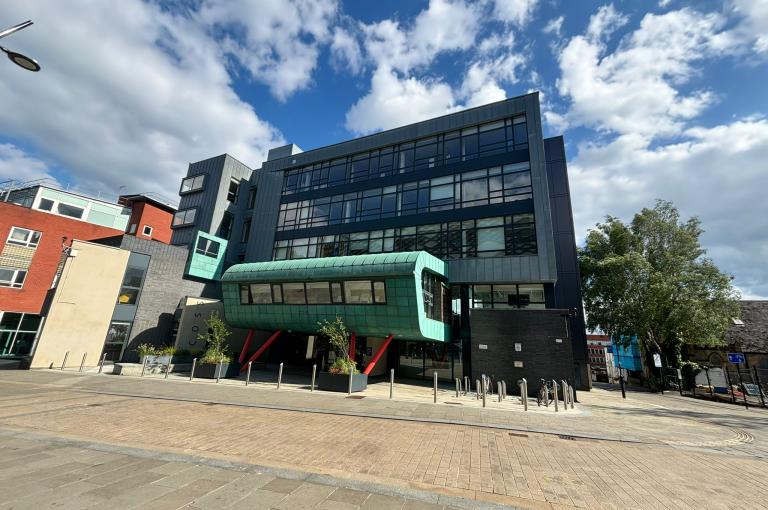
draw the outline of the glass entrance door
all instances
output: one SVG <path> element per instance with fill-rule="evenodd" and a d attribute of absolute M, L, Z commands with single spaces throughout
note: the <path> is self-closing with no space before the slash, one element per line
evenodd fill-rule
<path fill-rule="evenodd" d="M 40 315 L 15 312 L 0 312 L 0 357 L 14 357 L 27 356 L 31 354 L 35 339 L 39 329 L 42 319 Z"/>

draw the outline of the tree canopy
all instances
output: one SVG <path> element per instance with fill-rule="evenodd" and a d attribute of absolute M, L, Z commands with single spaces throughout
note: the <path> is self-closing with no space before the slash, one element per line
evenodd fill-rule
<path fill-rule="evenodd" d="M 658 200 L 652 209 L 644 208 L 628 225 L 611 215 L 588 232 L 584 247 L 578 250 L 588 328 L 597 329 L 626 342 L 635 334 L 646 354 L 658 352 L 677 365 L 681 362 L 681 348 L 685 345 L 715 346 L 723 344 L 726 330 L 734 317 L 739 317 L 739 293 L 731 284 L 732 276 L 722 273 L 707 255 L 699 242 L 702 231 L 700 220 L 694 217 L 682 222 L 678 211 L 671 202 Z"/>

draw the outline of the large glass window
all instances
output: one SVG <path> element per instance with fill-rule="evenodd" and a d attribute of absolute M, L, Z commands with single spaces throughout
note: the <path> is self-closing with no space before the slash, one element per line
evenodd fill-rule
<path fill-rule="evenodd" d="M 302 283 L 283 283 L 283 292 L 284 302 L 287 304 L 306 304 L 304 284 Z"/>
<path fill-rule="evenodd" d="M 41 237 L 41 232 L 36 231 L 14 226 L 12 227 L 6 243 L 22 246 L 31 247 L 37 247 Z"/>
<path fill-rule="evenodd" d="M 0 287 L 22 288 L 26 277 L 27 271 L 21 269 L 4 267 L 0 267 Z"/>
<path fill-rule="evenodd" d="M 232 178 L 230 181 L 227 196 L 227 201 L 235 203 L 237 199 L 239 191 L 239 180 Z"/>
<path fill-rule="evenodd" d="M 308 304 L 331 304 L 331 299 L 329 282 L 306 282 L 306 288 L 307 300 Z"/>
<path fill-rule="evenodd" d="M 0 312 L 0 356 L 23 356 L 31 354 L 32 347 L 41 322 L 41 316 L 34 314 L 7 312 Z"/>
<path fill-rule="evenodd" d="M 492 285 L 477 285 L 471 286 L 471 306 L 474 308 L 493 308 L 498 309 L 521 308 L 546 308 L 545 303 L 544 288 L 543 284 L 496 284 Z"/>
<path fill-rule="evenodd" d="M 251 304 L 272 304 L 272 298 L 271 287 L 269 283 L 265 284 L 250 284 Z"/>
<path fill-rule="evenodd" d="M 278 230 L 282 231 L 400 216 L 460 208 L 481 206 L 498 203 L 532 199 L 530 167 L 527 162 L 471 171 L 427 180 L 410 182 L 394 186 L 369 189 L 364 191 L 281 204 L 278 219 Z"/>
<path fill-rule="evenodd" d="M 69 217 L 80 219 L 83 217 L 85 210 L 84 208 L 59 202 L 57 206 L 57 210 L 58 214 Z"/>
<path fill-rule="evenodd" d="M 371 231 L 316 237 L 275 241 L 273 255 L 274 260 L 338 256 L 377 253 L 425 250 L 440 258 L 449 259 L 472 257 L 491 257 L 507 255 L 528 255 L 537 253 L 534 216 L 530 213 L 511 216 L 486 218 L 475 220 Z"/>
<path fill-rule="evenodd" d="M 184 178 L 182 181 L 180 192 L 182 194 L 195 192 L 203 189 L 205 174 L 198 174 L 200 175 L 191 176 Z"/>
<path fill-rule="evenodd" d="M 118 295 L 118 304 L 124 304 L 133 305 L 137 303 L 139 295 L 146 269 L 141 267 L 128 266 L 126 270 L 120 291 Z"/>
<path fill-rule="evenodd" d="M 344 281 L 344 290 L 345 302 L 348 304 L 369 304 L 373 303 L 372 289 L 370 280 L 361 280 L 357 281 Z"/>
<path fill-rule="evenodd" d="M 173 222 L 173 226 L 183 226 L 190 225 L 194 224 L 196 212 L 196 208 L 191 208 L 189 209 L 181 210 L 177 211 L 174 215 Z"/>
<path fill-rule="evenodd" d="M 251 304 L 250 296 L 249 287 L 247 284 L 241 284 L 239 287 L 240 305 Z"/>
<path fill-rule="evenodd" d="M 217 258 L 219 253 L 220 247 L 220 242 L 207 238 L 199 237 L 197 243 L 196 249 L 196 253 L 203 255 L 208 257 Z"/>

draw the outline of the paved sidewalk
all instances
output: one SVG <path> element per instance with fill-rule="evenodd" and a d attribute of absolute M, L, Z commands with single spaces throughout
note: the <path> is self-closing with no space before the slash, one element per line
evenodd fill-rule
<path fill-rule="evenodd" d="M 291 510 L 301 508 L 312 508 L 334 510 L 386 510 L 445 510 L 463 508 L 498 508 L 494 505 L 424 492 L 355 483 L 330 477 L 320 477 L 296 471 L 277 470 L 256 466 L 220 465 L 225 463 L 135 449 L 117 448 L 99 444 L 75 442 L 35 435 L 0 433 L 0 509 L 77 509 L 108 508 L 154 510 L 194 509 L 211 510 L 234 508 Z M 457 503 L 461 506 L 448 506 L 445 502 Z"/>
<path fill-rule="evenodd" d="M 558 508 L 763 508 L 768 498 L 768 465 L 762 453 L 767 413 L 733 414 L 734 408 L 720 408 L 638 394 L 625 401 L 608 391 L 582 394 L 584 415 L 567 417 L 565 413 L 530 415 L 478 409 L 466 410 L 475 418 L 494 420 L 499 416 L 533 419 L 562 430 L 562 435 L 522 432 L 460 420 L 436 424 L 431 414 L 456 413 L 453 406 L 366 399 L 358 400 L 310 393 L 103 376 L 96 377 L 46 372 L 0 372 L 0 427 L 8 431 L 32 432 L 63 438 L 200 457 L 216 461 L 290 469 L 346 480 L 525 507 Z M 579 439 L 567 433 L 590 427 L 597 436 L 618 423 L 628 434 L 646 437 L 650 442 L 638 443 Z M 269 408 L 257 402 L 311 400 L 314 406 L 332 409 L 303 412 Z M 663 440 L 669 433 L 686 440 L 710 437 L 721 428 L 720 439 L 668 446 Z M 389 419 L 365 417 L 369 409 L 389 409 Z M 408 422 L 394 419 L 403 410 L 411 415 Z M 525 427 L 509 417 L 509 426 Z"/>

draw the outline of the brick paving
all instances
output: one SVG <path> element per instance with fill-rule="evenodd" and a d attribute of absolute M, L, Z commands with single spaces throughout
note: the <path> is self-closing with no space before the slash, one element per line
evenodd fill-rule
<path fill-rule="evenodd" d="M 338 414 L 328 414 L 107 394 L 95 392 L 95 386 L 116 390 L 111 377 L 56 376 L 54 385 L 43 373 L 1 377 L 0 428 L 29 431 L 153 450 L 192 454 L 214 459 L 292 469 L 363 482 L 431 491 L 441 494 L 526 507 L 633 508 L 764 508 L 768 499 L 768 464 L 764 455 L 766 412 L 754 409 L 746 421 L 737 408 L 636 395 L 627 402 L 597 391 L 591 396 L 583 394 L 582 413 L 566 418 L 552 413 L 524 419 L 566 431 L 582 432 L 591 427 L 596 434 L 620 422 L 626 430 L 622 434 L 656 441 L 636 444 L 613 441 L 577 439 L 550 434 L 515 431 L 473 424 L 490 419 L 501 421 L 497 410 L 462 411 L 466 424 L 405 421 Z M 189 391 L 226 402 L 245 392 L 213 385 L 191 385 L 124 379 L 119 385 L 155 397 L 159 394 L 182 394 Z M 383 401 L 394 417 L 400 408 L 410 414 L 448 416 L 455 412 L 450 405 L 425 406 Z M 372 399 L 356 400 L 309 395 L 315 404 L 350 410 L 351 406 L 380 410 L 383 406 Z M 92 482 L 67 479 L 87 502 L 100 496 Z M 246 395 L 272 400 L 278 392 L 252 388 Z M 736 428 L 755 427 L 738 442 L 732 442 Z M 329 499 L 322 500 L 323 508 L 340 508 L 348 502 Z M 161 485 L 150 474 L 131 483 Z M 670 435 L 683 443 L 674 448 L 662 445 Z M 110 476 L 96 479 L 109 486 Z M 185 487 L 182 474 L 175 488 Z M 34 450 L 29 457 L 47 454 Z M 508 413 L 520 419 L 521 413 Z"/>

